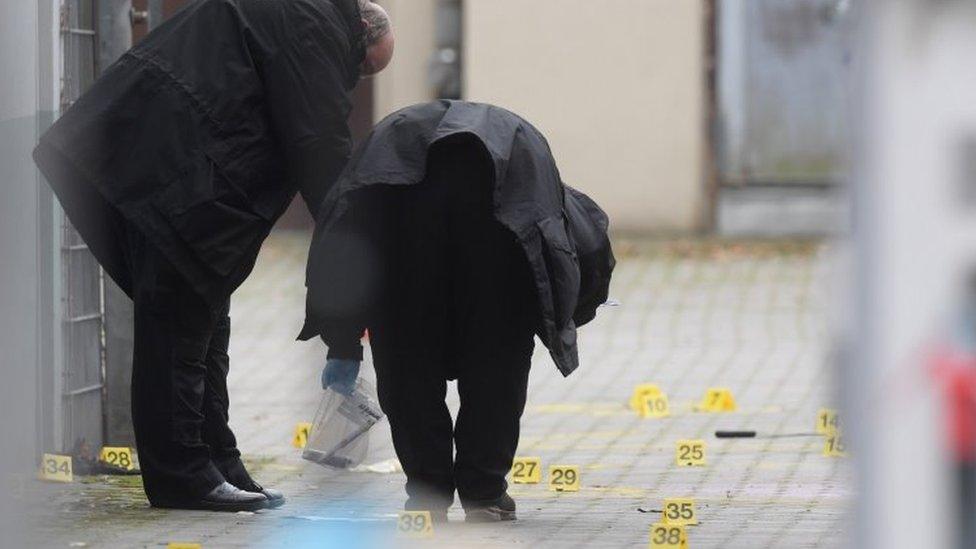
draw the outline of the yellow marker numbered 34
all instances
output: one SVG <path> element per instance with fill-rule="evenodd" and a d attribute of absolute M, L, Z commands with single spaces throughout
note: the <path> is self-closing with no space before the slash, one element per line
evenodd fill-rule
<path fill-rule="evenodd" d="M 297 423 L 295 428 L 292 441 L 292 445 L 297 448 L 304 448 L 307 444 L 312 424 L 308 422 Z"/>
<path fill-rule="evenodd" d="M 123 447 L 103 447 L 99 456 L 99 460 L 108 464 L 128 470 L 133 470 L 135 466 L 131 448 Z"/>
<path fill-rule="evenodd" d="M 425 538 L 433 536 L 433 528 L 430 511 L 404 511 L 399 513 L 397 524 L 397 533 L 399 536 L 413 538 Z"/>
<path fill-rule="evenodd" d="M 67 456 L 43 453 L 39 474 L 40 479 L 45 481 L 71 483 L 73 480 L 72 457 Z"/>
<path fill-rule="evenodd" d="M 680 466 L 702 466 L 706 465 L 705 449 L 706 447 L 704 440 L 698 439 L 694 440 L 679 440 L 676 444 L 676 463 Z"/>
<path fill-rule="evenodd" d="M 514 460 L 511 472 L 512 482 L 518 484 L 537 484 L 541 482 L 541 459 L 537 457 L 522 457 Z"/>
<path fill-rule="evenodd" d="M 685 527 L 681 525 L 657 523 L 651 527 L 649 548 L 653 549 L 657 548 L 676 549 L 683 549 L 688 547 L 687 535 Z"/>
<path fill-rule="evenodd" d="M 670 498 L 665 500 L 662 512 L 662 523 L 670 525 L 681 525 L 685 526 L 698 524 L 696 513 L 694 500 L 690 498 Z"/>
<path fill-rule="evenodd" d="M 580 490 L 580 472 L 578 466 L 554 465 L 549 468 L 549 486 L 550 490 L 562 492 L 575 492 Z"/>

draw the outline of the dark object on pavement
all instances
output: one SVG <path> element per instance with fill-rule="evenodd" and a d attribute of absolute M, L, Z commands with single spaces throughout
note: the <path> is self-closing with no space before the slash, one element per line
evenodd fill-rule
<path fill-rule="evenodd" d="M 485 505 L 479 506 L 465 507 L 465 521 L 472 523 L 480 523 L 495 522 L 512 521 L 516 520 L 516 502 L 506 493 L 496 501 Z"/>
<path fill-rule="evenodd" d="M 764 439 L 787 438 L 812 437 L 823 436 L 818 433 L 795 433 L 779 434 L 761 435 L 754 431 L 720 431 L 715 432 L 716 438 L 757 438 Z"/>
<path fill-rule="evenodd" d="M 269 501 L 263 494 L 241 490 L 227 482 L 223 482 L 199 499 L 179 504 L 172 503 L 162 504 L 154 504 L 155 507 L 194 510 L 201 510 L 231 512 L 252 512 L 268 508 Z"/>

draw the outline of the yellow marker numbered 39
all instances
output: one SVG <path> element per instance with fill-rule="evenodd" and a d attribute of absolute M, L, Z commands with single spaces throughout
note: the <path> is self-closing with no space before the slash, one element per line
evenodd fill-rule
<path fill-rule="evenodd" d="M 550 490 L 565 492 L 575 492 L 580 490 L 580 473 L 579 466 L 554 465 L 549 468 L 549 486 Z"/>
<path fill-rule="evenodd" d="M 99 460 L 108 464 L 128 470 L 133 470 L 135 466 L 131 448 L 123 447 L 103 447 L 99 456 Z"/>
<path fill-rule="evenodd" d="M 690 498 L 670 498 L 665 500 L 662 512 L 662 523 L 670 525 L 698 525 L 694 500 Z"/>
<path fill-rule="evenodd" d="M 824 444 L 823 455 L 829 457 L 846 457 L 846 447 L 842 436 L 838 434 L 826 437 Z"/>
<path fill-rule="evenodd" d="M 706 464 L 705 451 L 706 446 L 704 440 L 699 439 L 695 440 L 679 440 L 676 444 L 676 463 L 680 466 L 703 466 Z"/>
<path fill-rule="evenodd" d="M 818 412 L 816 429 L 819 434 L 830 436 L 836 435 L 840 430 L 839 414 L 836 410 L 823 408 Z"/>
<path fill-rule="evenodd" d="M 650 395 L 644 398 L 640 412 L 641 418 L 661 418 L 670 416 L 668 397 L 662 393 L 655 395 Z"/>
<path fill-rule="evenodd" d="M 292 445 L 297 448 L 304 448 L 307 444 L 312 424 L 308 422 L 303 422 L 296 425 L 292 441 Z"/>
<path fill-rule="evenodd" d="M 40 479 L 45 481 L 71 483 L 73 480 L 72 457 L 47 453 L 43 454 L 39 473 Z"/>
<path fill-rule="evenodd" d="M 683 549 L 688 547 L 686 528 L 682 525 L 655 523 L 651 528 L 649 548 L 653 549 L 657 548 L 678 549 Z"/>
<path fill-rule="evenodd" d="M 514 460 L 511 472 L 512 482 L 518 484 L 537 484 L 541 482 L 541 459 L 537 457 L 522 457 Z"/>
<path fill-rule="evenodd" d="M 397 534 L 402 537 L 419 538 L 425 538 L 433 535 L 433 528 L 430 511 L 405 511 L 399 513 L 397 524 Z"/>

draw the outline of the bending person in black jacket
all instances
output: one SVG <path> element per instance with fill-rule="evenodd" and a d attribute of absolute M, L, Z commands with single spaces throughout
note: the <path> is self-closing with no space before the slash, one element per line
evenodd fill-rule
<path fill-rule="evenodd" d="M 252 271 L 261 243 L 299 190 L 313 214 L 350 157 L 349 92 L 362 74 L 383 70 L 393 53 L 393 37 L 385 11 L 366 0 L 195 0 L 124 55 L 42 137 L 34 155 L 68 215 L 106 271 L 134 301 L 135 333 L 132 385 L 132 415 L 145 492 L 153 506 L 238 511 L 281 505 L 282 494 L 259 486 L 244 468 L 228 418 L 227 386 L 230 295 Z"/>
<path fill-rule="evenodd" d="M 390 421 L 395 447 L 407 477 L 407 509 L 431 511 L 435 520 L 445 520 L 456 490 L 469 521 L 515 520 L 515 502 L 508 496 L 506 478 L 516 452 L 535 334 L 540 336 L 565 376 L 577 368 L 576 327 L 592 319 L 598 305 L 605 301 L 614 261 L 607 236 L 607 217 L 589 198 L 562 184 L 545 140 L 535 128 L 510 112 L 488 105 L 442 101 L 400 110 L 378 125 L 325 201 L 310 256 L 308 279 L 308 317 L 302 338 L 320 335 L 331 348 L 322 383 L 346 392 L 353 387 L 362 356 L 359 338 L 368 327 L 381 404 Z M 456 379 L 461 405 L 454 422 L 445 403 L 448 380 Z"/>

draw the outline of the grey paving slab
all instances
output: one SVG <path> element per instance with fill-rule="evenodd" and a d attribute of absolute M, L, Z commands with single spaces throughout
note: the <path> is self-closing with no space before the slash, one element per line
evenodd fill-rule
<path fill-rule="evenodd" d="M 804 242 L 755 243 L 696 240 L 619 240 L 616 244 L 621 259 L 611 292 L 623 305 L 606 309 L 580 333 L 582 368 L 564 380 L 540 347 L 535 354 L 519 454 L 540 457 L 545 464 L 579 465 L 583 486 L 578 493 L 551 493 L 545 485 L 514 485 L 510 492 L 519 502 L 519 521 L 508 525 L 466 526 L 459 508 L 451 510 L 452 523 L 437 529 L 433 538 L 414 542 L 393 538 L 393 523 L 403 500 L 403 474 L 333 473 L 302 461 L 290 441 L 295 423 L 309 420 L 319 397 L 318 379 L 325 353 L 321 342 L 294 342 L 302 321 L 304 262 L 308 243 L 305 235 L 276 232 L 263 249 L 257 269 L 232 302 L 231 424 L 258 480 L 283 489 L 290 499 L 283 509 L 247 515 L 162 511 L 148 508 L 134 479 L 93 478 L 64 487 L 31 482 L 29 491 L 42 496 L 36 516 L 43 546 L 63 547 L 74 541 L 92 547 L 155 547 L 171 541 L 195 541 L 206 547 L 501 547 L 647 547 L 650 524 L 657 522 L 664 497 L 695 497 L 701 524 L 689 529 L 690 548 L 836 547 L 843 540 L 852 490 L 847 460 L 823 457 L 820 437 L 720 441 L 711 436 L 717 428 L 753 429 L 770 434 L 812 432 L 817 410 L 832 402 L 825 322 L 827 257 L 821 244 Z M 656 382 L 670 397 L 672 417 L 642 420 L 626 406 L 634 384 Z M 703 415 L 692 407 L 712 385 L 731 388 L 739 404 L 737 413 Z M 677 439 L 706 439 L 707 466 L 681 469 L 673 463 Z M 386 423 L 372 433 L 369 464 L 394 458 Z"/>

